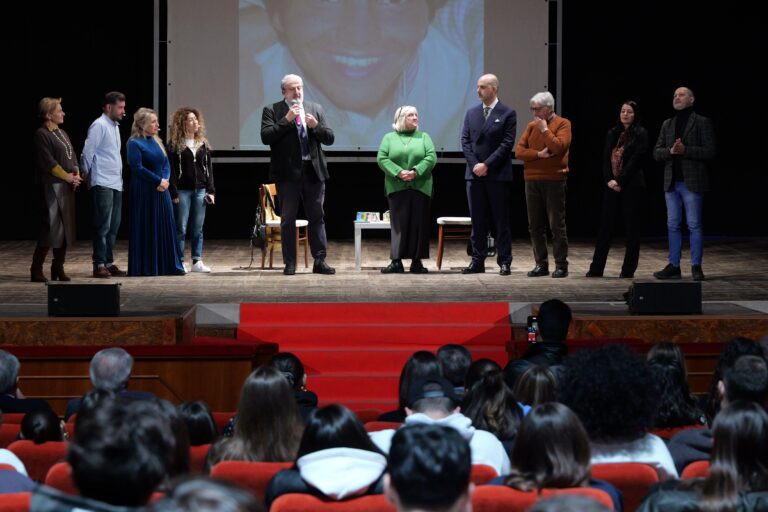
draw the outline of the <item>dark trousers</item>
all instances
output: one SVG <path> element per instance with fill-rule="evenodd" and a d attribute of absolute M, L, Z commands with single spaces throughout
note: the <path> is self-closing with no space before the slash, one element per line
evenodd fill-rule
<path fill-rule="evenodd" d="M 639 226 L 641 217 L 644 188 L 639 186 L 624 188 L 618 193 L 604 186 L 600 227 L 590 269 L 592 273 L 599 274 L 603 273 L 610 247 L 613 231 L 620 211 L 623 218 L 625 228 L 626 246 L 621 273 L 630 276 L 634 274 L 638 266 L 640 245 L 639 240 Z"/>
<path fill-rule="evenodd" d="M 303 206 L 308 220 L 308 234 L 311 253 L 314 259 L 326 259 L 327 241 L 324 218 L 324 203 L 325 183 L 318 180 L 310 161 L 305 167 L 302 178 L 299 182 L 280 182 L 276 184 L 280 207 L 282 251 L 284 264 L 296 264 L 296 220 L 300 202 Z"/>
<path fill-rule="evenodd" d="M 548 267 L 547 236 L 547 226 L 551 230 L 553 238 L 552 244 L 556 267 L 567 269 L 568 242 L 566 228 L 566 181 L 557 181 L 538 180 L 534 181 L 526 181 L 525 188 L 529 229 L 535 262 L 539 266 Z"/>
<path fill-rule="evenodd" d="M 472 261 L 478 264 L 483 264 L 487 253 L 487 237 L 491 223 L 495 226 L 497 255 L 498 265 L 511 264 L 512 259 L 511 240 L 511 230 L 509 216 L 510 189 L 509 182 L 503 181 L 491 181 L 484 179 L 467 180 L 467 193 L 472 225 L 472 232 L 470 238 L 472 249 Z"/>
<path fill-rule="evenodd" d="M 94 269 L 100 265 L 110 266 L 114 261 L 113 250 L 121 221 L 122 197 L 123 192 L 102 186 L 95 186 L 91 188 L 93 203 L 93 263 Z"/>
<path fill-rule="evenodd" d="M 430 222 L 429 212 L 430 197 L 416 190 L 402 190 L 388 195 L 391 229 L 391 259 L 425 259 L 429 257 Z"/>

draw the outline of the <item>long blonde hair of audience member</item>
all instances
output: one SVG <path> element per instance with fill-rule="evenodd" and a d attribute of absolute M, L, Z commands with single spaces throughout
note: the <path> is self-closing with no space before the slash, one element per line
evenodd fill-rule
<path fill-rule="evenodd" d="M 567 407 L 559 403 L 550 402 L 538 405 L 524 418 L 518 433 L 511 455 L 511 473 L 505 480 L 505 485 L 524 491 L 539 490 L 546 488 L 563 488 L 582 487 L 587 485 L 591 477 L 590 459 L 591 455 L 588 436 L 578 417 Z"/>
<path fill-rule="evenodd" d="M 151 116 L 153 115 L 157 118 L 159 123 L 159 118 L 156 111 L 143 107 L 137 110 L 134 115 L 134 120 L 132 125 L 130 138 L 143 138 L 147 136 L 145 133 L 145 128 L 151 121 Z M 157 142 L 163 153 L 167 155 L 166 150 L 161 138 L 156 134 L 151 137 Z"/>
<path fill-rule="evenodd" d="M 194 107 L 185 106 L 179 108 L 172 114 L 171 119 L 170 133 L 168 143 L 170 150 L 174 152 L 181 152 L 186 146 L 186 141 L 187 137 L 185 127 L 186 120 L 189 114 L 194 114 L 197 119 L 199 128 L 194 135 L 195 141 L 199 144 L 205 144 L 210 151 L 211 147 L 206 135 L 206 130 L 205 121 L 202 112 Z"/>
<path fill-rule="evenodd" d="M 208 464 L 212 465 L 223 460 L 234 460 L 272 462 L 293 461 L 296 456 L 303 431 L 303 426 L 291 387 L 285 377 L 273 367 L 260 367 L 247 377 L 242 389 L 233 436 L 220 442 L 213 446 L 208 456 Z"/>

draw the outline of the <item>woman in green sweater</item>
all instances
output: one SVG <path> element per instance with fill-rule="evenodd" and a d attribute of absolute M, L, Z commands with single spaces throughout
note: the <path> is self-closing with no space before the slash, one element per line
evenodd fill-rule
<path fill-rule="evenodd" d="M 421 260 L 429 257 L 430 220 L 429 215 L 430 200 L 432 193 L 432 171 L 437 161 L 435 150 L 430 136 L 426 133 L 418 130 L 418 112 L 414 106 L 402 106 L 395 112 L 393 127 L 395 131 L 388 133 L 383 137 L 377 156 L 377 161 L 385 176 L 385 190 L 389 201 L 391 230 L 391 263 L 382 269 L 382 273 L 404 273 L 402 259 L 411 259 L 410 273 L 428 273 Z"/>

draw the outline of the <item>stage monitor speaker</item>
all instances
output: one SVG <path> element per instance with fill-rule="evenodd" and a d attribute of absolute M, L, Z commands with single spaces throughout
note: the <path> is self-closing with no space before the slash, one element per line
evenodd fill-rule
<path fill-rule="evenodd" d="M 120 284 L 56 284 L 48 283 L 48 316 L 118 316 L 120 312 Z"/>
<path fill-rule="evenodd" d="M 635 282 L 626 294 L 630 312 L 634 314 L 702 314 L 702 298 L 701 283 L 696 281 L 688 282 L 657 282 Z"/>

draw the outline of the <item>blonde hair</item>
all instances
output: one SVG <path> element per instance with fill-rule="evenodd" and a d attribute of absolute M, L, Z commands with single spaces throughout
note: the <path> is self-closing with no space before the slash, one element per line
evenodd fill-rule
<path fill-rule="evenodd" d="M 134 120 L 132 125 L 130 138 L 136 138 L 145 137 L 144 128 L 150 121 L 150 116 L 154 115 L 157 119 L 158 117 L 157 112 L 149 108 L 142 107 L 137 110 L 134 115 Z M 167 154 L 163 143 L 159 136 L 156 134 L 151 137 L 157 142 L 164 154 Z"/>
<path fill-rule="evenodd" d="M 45 98 L 41 99 L 38 105 L 38 113 L 44 125 L 50 128 L 52 123 L 52 121 L 45 116 L 53 113 L 57 106 L 61 104 L 62 98 L 43 97 Z"/>
<path fill-rule="evenodd" d="M 393 128 L 397 133 L 405 131 L 405 120 L 407 116 L 412 113 L 416 113 L 418 115 L 417 109 L 413 106 L 407 105 L 403 105 L 396 110 L 394 117 L 394 121 L 392 125 Z"/>
<path fill-rule="evenodd" d="M 186 132 L 185 131 L 185 123 L 190 113 L 195 115 L 199 124 L 199 129 L 194 135 L 195 141 L 201 144 L 205 144 L 210 151 L 211 148 L 206 136 L 205 122 L 201 111 L 193 107 L 186 106 L 178 108 L 172 115 L 171 120 L 170 133 L 168 143 L 170 150 L 176 152 L 182 151 L 185 147 Z"/>

